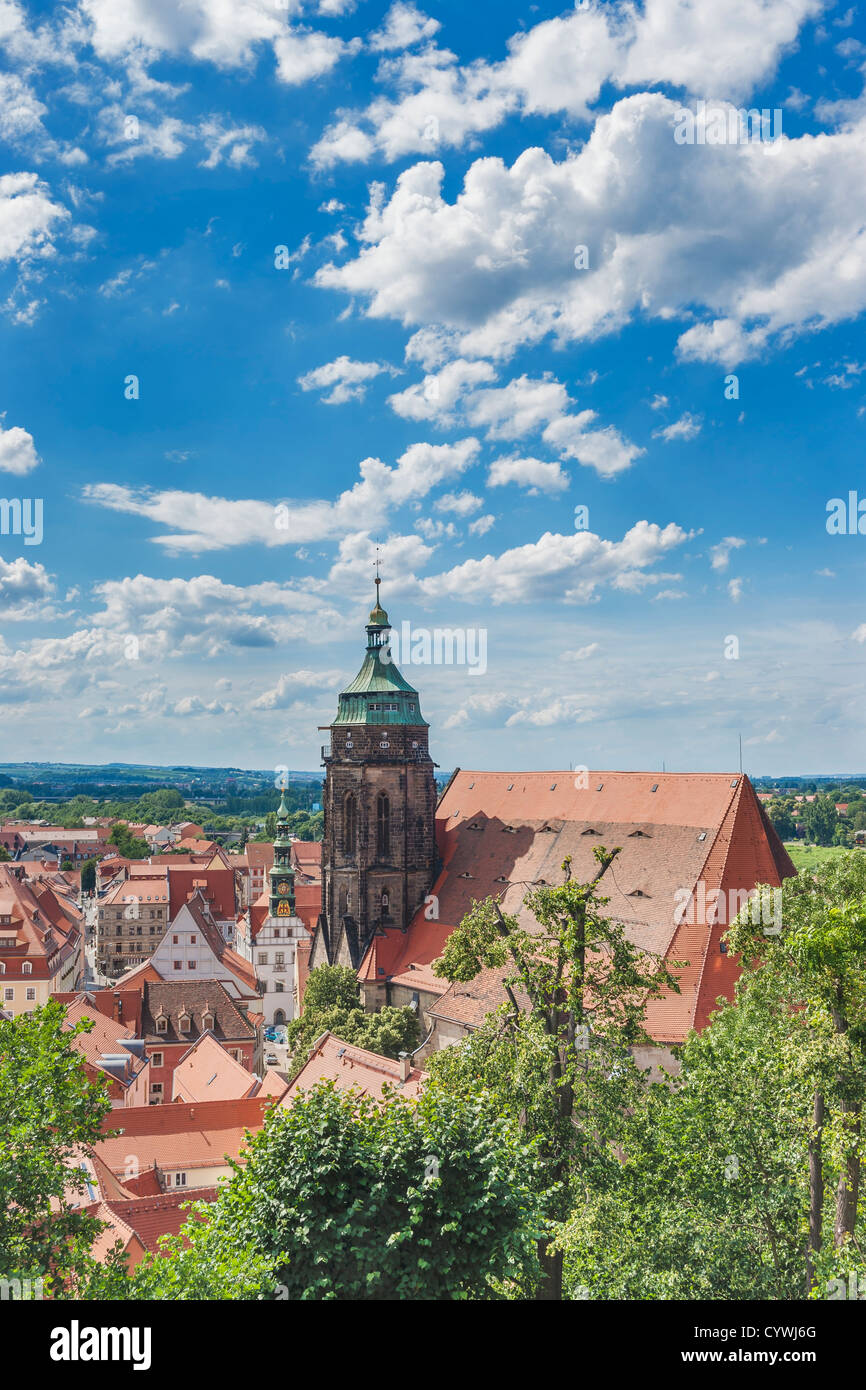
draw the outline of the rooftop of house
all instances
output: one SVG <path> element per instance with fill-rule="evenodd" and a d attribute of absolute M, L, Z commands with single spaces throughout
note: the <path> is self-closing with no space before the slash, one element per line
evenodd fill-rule
<path fill-rule="evenodd" d="M 145 1063 L 123 1044 L 134 1039 L 136 1035 L 134 1029 L 114 1018 L 107 1016 L 82 994 L 67 1004 L 64 1027 L 67 1031 L 83 1020 L 89 1020 L 93 1026 L 89 1031 L 80 1033 L 73 1039 L 73 1046 L 89 1065 L 103 1071 L 123 1085 L 127 1085 Z M 112 1059 L 116 1062 L 118 1058 L 126 1058 L 126 1065 L 122 1068 L 112 1064 Z"/>
<path fill-rule="evenodd" d="M 255 1132 L 263 1126 L 265 1113 L 274 1100 L 270 1096 L 228 1100 L 129 1107 L 105 1117 L 103 1127 L 106 1136 L 95 1145 L 95 1151 L 112 1172 L 126 1180 L 130 1154 L 134 1154 L 138 1170 L 191 1170 L 224 1166 L 227 1157 L 238 1159 L 244 1146 L 247 1131 Z"/>
<path fill-rule="evenodd" d="M 80 946 L 81 934 L 80 929 L 81 915 L 76 906 L 54 892 L 47 883 L 27 879 L 24 866 L 0 864 L 0 953 L 8 959 L 25 959 L 32 964 L 37 975 L 44 972 L 51 957 L 61 952 L 61 958 Z"/>
<path fill-rule="evenodd" d="M 173 1100 L 191 1102 L 209 1100 L 229 1100 L 257 1094 L 261 1083 L 227 1052 L 211 1031 L 205 1031 L 177 1064 L 173 1074 Z"/>
<path fill-rule="evenodd" d="M 249 1042 L 255 1039 L 255 1027 L 236 1005 L 220 982 L 213 980 L 178 981 L 146 980 L 143 987 L 141 1034 L 149 1044 L 191 1044 L 203 1033 L 210 1032 L 218 1044 L 224 1042 Z M 159 1025 L 164 1020 L 164 1029 Z"/>
<path fill-rule="evenodd" d="M 403 1063 L 348 1044 L 328 1031 L 319 1037 L 306 1064 L 292 1079 L 279 1105 L 291 1104 L 298 1094 L 322 1081 L 333 1081 L 339 1090 L 356 1089 L 361 1093 L 382 1101 L 386 1087 L 401 1095 L 410 1097 L 417 1095 L 423 1081 L 423 1071 L 408 1065 L 405 1080 Z"/>

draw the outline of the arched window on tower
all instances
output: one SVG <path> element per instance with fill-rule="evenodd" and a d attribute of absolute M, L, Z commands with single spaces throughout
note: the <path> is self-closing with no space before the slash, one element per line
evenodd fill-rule
<path fill-rule="evenodd" d="M 386 860 L 390 858 L 390 803 L 388 795 L 383 792 L 377 797 L 377 856 L 379 860 Z"/>
<path fill-rule="evenodd" d="M 347 854 L 354 854 L 356 848 L 357 826 L 357 803 L 354 794 L 350 793 L 345 797 L 344 808 L 344 849 Z"/>

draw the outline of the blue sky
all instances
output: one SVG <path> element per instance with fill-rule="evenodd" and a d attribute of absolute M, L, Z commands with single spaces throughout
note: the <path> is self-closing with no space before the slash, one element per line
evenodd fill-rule
<path fill-rule="evenodd" d="M 866 21 L 858 7 L 800 0 L 515 6 L 276 0 L 81 0 L 64 8 L 0 0 L 0 355 L 0 496 L 43 501 L 42 543 L 0 534 L 0 693 L 10 758 L 317 766 L 321 725 L 360 663 L 378 539 L 385 604 L 396 623 L 486 631 L 486 668 L 411 665 L 440 766 L 732 769 L 742 734 L 745 766 L 754 773 L 863 771 L 864 535 L 828 535 L 827 501 L 866 493 L 866 234 Z M 743 107 L 782 111 L 776 139 L 678 144 L 676 123 L 704 102 L 715 113 Z"/>

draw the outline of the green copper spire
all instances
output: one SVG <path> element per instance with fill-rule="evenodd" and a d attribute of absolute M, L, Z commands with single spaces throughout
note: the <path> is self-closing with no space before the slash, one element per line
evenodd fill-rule
<path fill-rule="evenodd" d="M 426 721 L 422 718 L 418 693 L 404 678 L 391 657 L 388 634 L 392 631 L 388 616 L 379 601 L 380 577 L 376 573 L 376 600 L 366 625 L 367 653 L 359 673 L 340 695 L 334 724 L 401 725 L 426 726 Z"/>

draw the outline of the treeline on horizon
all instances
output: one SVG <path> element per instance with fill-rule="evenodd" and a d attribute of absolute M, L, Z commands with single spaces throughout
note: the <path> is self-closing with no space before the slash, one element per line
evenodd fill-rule
<path fill-rule="evenodd" d="M 49 802 L 24 785 L 0 786 L 0 821 L 46 821 L 69 830 L 84 828 L 86 819 L 109 818 L 127 823 L 168 824 L 186 820 L 202 825 L 205 834 L 249 833 L 265 822 L 263 833 L 275 834 L 276 810 L 282 792 L 278 787 L 247 794 L 234 793 L 215 803 L 200 803 L 172 787 L 129 789 L 127 795 L 99 797 L 80 792 L 62 800 Z M 290 813 L 290 830 L 309 838 L 320 838 L 322 815 L 312 808 L 321 803 L 322 783 L 312 780 L 306 783 L 289 783 L 285 789 L 285 800 Z"/>

